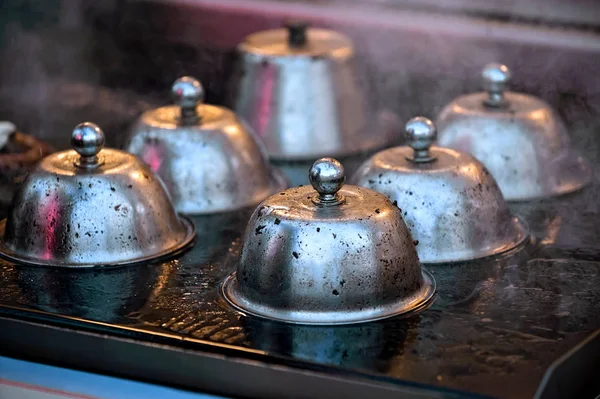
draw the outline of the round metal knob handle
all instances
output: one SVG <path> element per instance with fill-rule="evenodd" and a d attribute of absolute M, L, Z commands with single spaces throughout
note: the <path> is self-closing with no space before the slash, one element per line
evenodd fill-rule
<path fill-rule="evenodd" d="M 488 93 L 488 98 L 484 101 L 485 105 L 492 107 L 502 107 L 506 105 L 506 102 L 504 98 L 504 92 L 512 76 L 511 72 L 507 66 L 499 63 L 490 63 L 484 67 L 482 73 L 483 87 Z"/>
<path fill-rule="evenodd" d="M 104 132 L 96 124 L 89 122 L 84 122 L 77 125 L 72 132 L 71 141 L 72 147 L 80 156 L 79 160 L 76 162 L 77 166 L 89 168 L 100 165 L 98 155 L 104 146 L 105 138 Z"/>
<path fill-rule="evenodd" d="M 413 157 L 408 159 L 411 161 L 421 163 L 433 161 L 436 157 L 429 152 L 431 145 L 437 140 L 437 130 L 432 121 L 424 117 L 416 117 L 409 120 L 405 126 L 405 137 L 408 145 L 414 150 Z"/>
<path fill-rule="evenodd" d="M 204 90 L 201 84 L 196 78 L 185 76 L 176 80 L 173 85 L 171 90 L 174 103 L 181 108 L 181 122 L 184 124 L 195 124 L 199 122 L 199 116 L 197 112 L 197 108 L 204 100 Z"/>
<path fill-rule="evenodd" d="M 307 41 L 306 31 L 309 25 L 307 22 L 299 20 L 289 20 L 284 24 L 288 31 L 288 45 L 291 47 L 301 47 L 305 45 Z"/>
<path fill-rule="evenodd" d="M 345 171 L 343 165 L 337 160 L 333 158 L 321 158 L 314 163 L 310 169 L 309 174 L 309 179 L 312 186 L 317 191 L 319 195 L 315 202 L 321 204 L 339 204 L 343 199 L 337 192 L 343 187 L 345 180 Z"/>

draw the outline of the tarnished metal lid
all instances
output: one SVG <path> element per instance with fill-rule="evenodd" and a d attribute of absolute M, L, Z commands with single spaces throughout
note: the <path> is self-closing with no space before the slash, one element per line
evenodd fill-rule
<path fill-rule="evenodd" d="M 172 91 L 175 105 L 166 106 L 145 112 L 132 129 L 127 147 L 128 151 L 139 156 L 161 177 L 167 187 L 177 211 L 188 214 L 209 214 L 235 210 L 249 206 L 254 206 L 272 194 L 285 188 L 287 183 L 280 172 L 271 168 L 264 150 L 251 129 L 231 111 L 225 108 L 203 103 L 204 92 L 199 81 L 190 77 L 182 77 L 173 84 Z"/>
<path fill-rule="evenodd" d="M 287 190 L 269 198 L 259 205 L 248 225 L 237 270 L 224 284 L 224 295 L 233 306 L 250 314 L 287 322 L 305 324 L 339 324 L 363 322 L 421 310 L 427 306 L 436 290 L 433 278 L 421 268 L 413 241 L 398 209 L 384 196 L 368 189 L 348 185 L 344 186 L 345 174 L 342 166 L 336 159 L 324 158 L 315 162 L 310 171 L 310 180 L 313 187 L 300 187 Z"/>
<path fill-rule="evenodd" d="M 18 263 L 66 267 L 112 266 L 153 260 L 174 254 L 191 244 L 195 236 L 194 227 L 189 221 L 178 217 L 159 178 L 133 155 L 114 149 L 103 149 L 104 135 L 98 126 L 88 122 L 77 125 L 72 135 L 73 150 L 58 152 L 43 159 L 30 173 L 17 192 L 7 219 L 0 222 L 0 256 Z"/>
<path fill-rule="evenodd" d="M 405 133 L 408 146 L 396 147 L 379 152 L 363 164 L 352 178 L 352 183 L 375 190 L 385 195 L 399 207 L 414 239 L 418 241 L 417 250 L 423 263 L 441 263 L 470 260 L 503 253 L 519 246 L 527 237 L 527 227 L 516 217 L 511 214 L 497 184 L 485 167 L 470 154 L 432 145 L 436 137 L 436 130 L 431 120 L 418 116 L 407 123 Z"/>
<path fill-rule="evenodd" d="M 352 41 L 341 33 L 330 30 L 309 27 L 307 23 L 300 21 L 287 21 L 285 28 L 257 32 L 249 35 L 238 46 L 239 51 L 262 56 L 284 57 L 299 56 L 337 58 L 350 58 L 354 53 Z"/>
<path fill-rule="evenodd" d="M 566 127 L 550 106 L 538 98 L 529 95 L 506 91 L 512 73 L 506 66 L 499 64 L 488 64 L 482 72 L 483 85 L 486 91 L 459 97 L 446 106 L 438 116 L 439 140 L 440 145 L 471 153 L 488 168 L 497 181 L 506 199 L 512 201 L 527 200 L 564 194 L 578 190 L 587 184 L 591 178 L 591 170 L 586 160 L 572 151 L 570 140 Z"/>

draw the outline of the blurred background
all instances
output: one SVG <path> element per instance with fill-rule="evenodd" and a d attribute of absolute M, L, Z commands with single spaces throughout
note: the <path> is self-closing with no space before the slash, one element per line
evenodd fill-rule
<path fill-rule="evenodd" d="M 67 147 L 71 128 L 83 120 L 93 120 L 105 129 L 110 147 L 122 145 L 123 132 L 144 109 L 171 102 L 168 94 L 172 82 L 183 73 L 199 77 L 207 92 L 206 102 L 227 105 L 225 94 L 235 58 L 235 47 L 247 34 L 266 28 L 280 27 L 286 17 L 307 19 L 312 25 L 339 30 L 354 39 L 363 89 L 370 102 L 397 115 L 404 121 L 417 114 L 432 117 L 448 102 L 456 96 L 480 89 L 480 70 L 487 62 L 502 62 L 513 70 L 513 88 L 540 96 L 558 110 L 571 128 L 575 146 L 578 150 L 590 145 L 589 130 L 598 126 L 600 107 L 600 6 L 597 0 L 318 0 L 302 1 L 280 0 L 114 0 L 95 1 L 75 0 L 4 0 L 0 9 L 0 120 L 12 120 L 22 131 L 43 138 L 59 149 Z"/>

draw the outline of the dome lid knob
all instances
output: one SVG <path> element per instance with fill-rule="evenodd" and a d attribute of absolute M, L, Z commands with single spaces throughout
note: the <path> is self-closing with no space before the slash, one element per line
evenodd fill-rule
<path fill-rule="evenodd" d="M 101 163 L 98 157 L 98 155 L 104 146 L 105 140 L 105 135 L 101 128 L 95 124 L 90 122 L 84 122 L 77 125 L 72 132 L 71 140 L 72 148 L 81 156 L 76 162 L 77 167 L 92 168 L 99 166 Z"/>
<path fill-rule="evenodd" d="M 321 158 L 313 164 L 309 172 L 309 179 L 312 186 L 319 194 L 314 203 L 326 205 L 338 204 L 344 200 L 337 192 L 343 187 L 346 177 L 344 167 L 339 161 L 333 158 Z"/>
<path fill-rule="evenodd" d="M 482 72 L 483 87 L 488 93 L 488 97 L 484 102 L 485 106 L 497 108 L 500 107 L 504 107 L 508 104 L 504 98 L 504 92 L 512 76 L 510 69 L 505 65 L 497 63 L 490 63 L 485 66 Z"/>
<path fill-rule="evenodd" d="M 432 121 L 424 117 L 416 117 L 409 120 L 405 126 L 405 137 L 408 145 L 414 150 L 413 157 L 408 159 L 413 162 L 420 163 L 430 162 L 436 159 L 436 157 L 430 153 L 430 148 L 437 138 L 437 131 Z"/>
<path fill-rule="evenodd" d="M 196 79 L 189 76 L 183 76 L 175 81 L 171 90 L 173 101 L 181 110 L 180 122 L 185 125 L 197 124 L 200 120 L 200 116 L 198 115 L 197 108 L 204 100 L 205 93 L 202 84 Z"/>

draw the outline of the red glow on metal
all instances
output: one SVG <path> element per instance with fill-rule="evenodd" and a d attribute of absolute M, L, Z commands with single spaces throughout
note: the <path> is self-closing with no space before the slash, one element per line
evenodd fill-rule
<path fill-rule="evenodd" d="M 162 162 L 162 151 L 155 146 L 148 146 L 143 152 L 143 160 L 154 172 L 158 172 L 161 166 Z"/>
<path fill-rule="evenodd" d="M 274 100 L 274 92 L 276 73 L 275 68 L 271 65 L 266 65 L 262 66 L 263 70 L 261 76 L 263 81 L 261 85 L 258 86 L 261 90 L 257 106 L 259 111 L 256 113 L 258 120 L 253 123 L 259 136 L 263 137 L 267 134 L 269 122 L 271 118 L 271 105 Z"/>
<path fill-rule="evenodd" d="M 59 225 L 61 217 L 60 210 L 60 206 L 57 200 L 57 194 L 48 198 L 48 201 L 43 202 L 39 209 L 38 219 L 45 221 L 43 228 L 46 246 L 43 255 L 42 253 L 42 258 L 46 260 L 52 259 L 53 255 L 57 249 L 56 234 L 56 227 Z"/>

